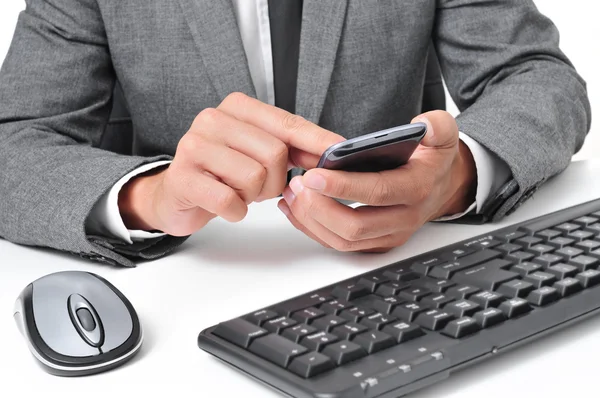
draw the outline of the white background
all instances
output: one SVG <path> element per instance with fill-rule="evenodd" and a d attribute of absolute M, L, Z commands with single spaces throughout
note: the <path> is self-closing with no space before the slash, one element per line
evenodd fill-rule
<path fill-rule="evenodd" d="M 600 23 L 598 19 L 598 15 L 594 10 L 597 6 L 597 2 L 593 0 L 537 0 L 536 4 L 543 13 L 552 19 L 557 26 L 561 34 L 561 47 L 587 82 L 593 112 L 600 109 Z M 3 60 L 8 50 L 18 15 L 24 7 L 24 2 L 20 0 L 0 0 L 0 60 Z M 584 146 L 580 152 L 575 155 L 574 160 L 586 159 L 592 157 L 600 157 L 600 128 L 594 129 L 596 119 L 593 119 L 592 129 Z M 455 115 L 457 111 L 451 99 L 448 97 L 449 111 Z"/>

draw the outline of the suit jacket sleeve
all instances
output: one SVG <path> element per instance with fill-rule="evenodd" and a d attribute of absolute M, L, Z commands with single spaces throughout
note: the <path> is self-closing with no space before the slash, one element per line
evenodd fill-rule
<path fill-rule="evenodd" d="M 491 194 L 482 211 L 481 220 L 497 220 L 514 211 L 535 192 L 541 184 L 567 167 L 573 155 L 581 148 L 591 124 L 591 113 L 585 82 L 559 47 L 559 33 L 551 21 L 539 12 L 531 0 L 438 0 L 433 36 L 441 67 L 449 92 L 461 112 L 457 119 L 460 130 L 497 155 L 509 166 L 512 176 L 509 181 Z"/>
<path fill-rule="evenodd" d="M 11 46 L 0 73 L 0 236 L 18 244 L 51 248 L 76 254 L 86 258 L 106 263 L 133 266 L 135 259 L 144 258 L 150 259 L 165 255 L 186 238 L 163 237 L 131 245 L 124 244 L 121 240 L 89 235 L 85 231 L 85 221 L 94 205 L 120 178 L 143 164 L 169 158 L 165 155 L 149 158 L 119 155 L 97 148 L 109 117 L 115 78 L 101 16 L 94 0 L 46 0 L 27 2 L 27 9 L 20 14 Z"/>

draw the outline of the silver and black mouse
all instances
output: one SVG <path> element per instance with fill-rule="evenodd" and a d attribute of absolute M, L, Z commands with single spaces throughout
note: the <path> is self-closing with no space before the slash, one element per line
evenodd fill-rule
<path fill-rule="evenodd" d="M 46 371 L 52 374 L 62 376 L 81 376 L 102 372 L 119 366 L 134 356 L 140 349 L 143 339 L 142 329 L 136 312 L 129 300 L 114 286 L 102 277 L 91 273 L 79 271 L 66 271 L 47 275 L 29 284 L 21 293 L 15 304 L 14 317 L 21 332 L 27 341 L 30 351 Z"/>

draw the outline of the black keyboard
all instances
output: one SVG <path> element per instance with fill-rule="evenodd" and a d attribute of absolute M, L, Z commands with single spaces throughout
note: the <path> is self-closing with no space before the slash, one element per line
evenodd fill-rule
<path fill-rule="evenodd" d="M 540 217 L 416 256 L 226 321 L 202 331 L 197 339 L 199 347 L 286 395 L 297 397 L 398 397 L 447 378 L 451 373 L 595 314 L 600 306 L 600 199 Z"/>

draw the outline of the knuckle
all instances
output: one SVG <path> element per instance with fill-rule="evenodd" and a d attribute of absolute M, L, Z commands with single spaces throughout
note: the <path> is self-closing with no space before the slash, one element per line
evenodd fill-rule
<path fill-rule="evenodd" d="M 195 154 L 202 146 L 201 141 L 199 137 L 193 134 L 186 134 L 180 141 L 177 148 L 177 152 L 186 155 Z"/>
<path fill-rule="evenodd" d="M 217 208 L 218 212 L 225 212 L 230 209 L 233 205 L 236 199 L 237 194 L 231 189 L 229 189 L 224 193 L 217 198 Z"/>
<path fill-rule="evenodd" d="M 267 166 L 269 167 L 273 165 L 287 164 L 287 162 L 289 151 L 287 145 L 281 141 L 278 140 L 272 147 L 267 160 Z"/>
<path fill-rule="evenodd" d="M 365 236 L 368 231 L 368 227 L 362 220 L 358 218 L 353 218 L 355 219 L 350 220 L 344 231 L 344 238 L 349 241 L 356 241 L 361 239 Z"/>
<path fill-rule="evenodd" d="M 267 175 L 267 170 L 263 167 L 257 166 L 252 168 L 247 172 L 246 177 L 246 181 L 248 185 L 253 187 L 257 185 L 263 186 L 262 185 L 266 179 Z"/>
<path fill-rule="evenodd" d="M 371 203 L 375 205 L 382 205 L 387 204 L 391 202 L 394 196 L 394 190 L 390 183 L 386 181 L 383 177 L 379 177 L 372 190 L 369 198 Z"/>
<path fill-rule="evenodd" d="M 334 242 L 333 246 L 337 251 L 344 252 L 349 252 L 354 251 L 355 246 L 353 242 L 343 239 L 338 239 Z"/>
<path fill-rule="evenodd" d="M 421 202 L 427 199 L 432 191 L 433 187 L 433 180 L 430 176 L 426 176 L 414 182 L 415 186 L 414 188 L 415 192 L 415 198 L 417 202 Z"/>
<path fill-rule="evenodd" d="M 218 119 L 221 113 L 217 109 L 213 108 L 205 108 L 197 115 L 194 121 L 194 126 L 197 127 L 205 125 L 211 125 L 215 123 Z"/>
<path fill-rule="evenodd" d="M 238 107 L 243 106 L 244 103 L 247 102 L 249 97 L 244 94 L 240 92 L 232 92 L 223 100 L 223 104 L 227 106 L 230 106 L 234 108 Z"/>
<path fill-rule="evenodd" d="M 283 117 L 281 122 L 284 129 L 294 132 L 300 130 L 308 122 L 304 118 L 298 115 L 289 113 Z"/>

